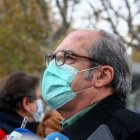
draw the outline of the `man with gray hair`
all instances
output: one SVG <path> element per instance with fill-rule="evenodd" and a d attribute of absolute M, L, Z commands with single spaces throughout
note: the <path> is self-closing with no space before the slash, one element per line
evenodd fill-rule
<path fill-rule="evenodd" d="M 127 95 L 131 89 L 132 74 L 131 73 L 131 66 L 129 58 L 126 52 L 126 48 L 120 38 L 113 34 L 108 33 L 102 30 L 90 30 L 86 29 L 84 30 L 78 30 L 73 32 L 68 35 L 56 49 L 55 53 L 46 55 L 46 60 L 48 61 L 48 65 L 44 73 L 42 83 L 42 95 L 45 102 L 53 108 L 60 112 L 65 119 L 62 123 L 63 128 L 62 133 L 64 134 L 72 140 L 86 140 L 97 128 L 103 124 L 108 126 L 115 140 L 125 140 L 130 137 L 135 136 L 139 133 L 140 129 L 140 116 L 130 111 L 125 108 L 125 100 Z"/>

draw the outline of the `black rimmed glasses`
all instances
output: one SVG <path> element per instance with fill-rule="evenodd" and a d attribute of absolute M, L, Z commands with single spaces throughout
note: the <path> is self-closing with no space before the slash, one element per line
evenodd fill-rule
<path fill-rule="evenodd" d="M 57 66 L 61 66 L 67 62 L 68 60 L 69 62 L 77 59 L 78 58 L 84 59 L 89 61 L 93 61 L 97 63 L 100 63 L 98 61 L 86 56 L 81 56 L 83 55 L 76 54 L 72 51 L 60 50 L 62 51 L 58 51 L 55 53 L 51 54 L 47 54 L 45 55 L 45 59 L 46 63 L 50 64 L 49 63 L 50 61 L 55 60 L 55 62 Z"/>

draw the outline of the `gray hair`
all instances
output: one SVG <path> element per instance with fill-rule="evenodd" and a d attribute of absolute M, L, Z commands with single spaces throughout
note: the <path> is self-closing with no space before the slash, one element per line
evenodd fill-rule
<path fill-rule="evenodd" d="M 130 60 L 128 55 L 126 51 L 126 48 L 124 44 L 120 38 L 116 35 L 108 33 L 102 30 L 98 31 L 96 32 L 98 32 L 100 36 L 97 40 L 96 42 L 92 43 L 92 45 L 89 50 L 89 57 L 99 61 L 100 65 L 111 65 L 114 70 L 114 74 L 115 72 L 114 78 L 110 84 L 111 89 L 112 87 L 112 92 L 122 100 L 125 101 L 126 97 L 126 96 L 131 90 L 132 77 L 131 66 Z M 95 67 L 95 66 L 99 65 L 99 64 L 95 62 L 91 62 L 91 67 Z"/>

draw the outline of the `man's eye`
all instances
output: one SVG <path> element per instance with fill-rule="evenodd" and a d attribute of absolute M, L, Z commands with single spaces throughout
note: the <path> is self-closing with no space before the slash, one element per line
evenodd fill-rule
<path fill-rule="evenodd" d="M 75 60 L 74 56 L 70 55 L 67 55 L 65 59 L 65 63 L 68 64 L 73 64 L 74 63 L 76 59 Z"/>
<path fill-rule="evenodd" d="M 68 55 L 67 54 L 66 59 L 70 59 L 75 60 L 75 59 L 72 55 Z"/>

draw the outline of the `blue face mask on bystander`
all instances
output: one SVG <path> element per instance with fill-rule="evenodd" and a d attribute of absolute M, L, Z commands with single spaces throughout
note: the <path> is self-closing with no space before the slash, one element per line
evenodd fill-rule
<path fill-rule="evenodd" d="M 33 114 L 35 122 L 36 121 L 37 122 L 41 122 L 44 116 L 44 107 L 43 103 L 41 99 L 37 99 L 36 104 L 37 102 L 37 112 L 36 112 Z"/>

